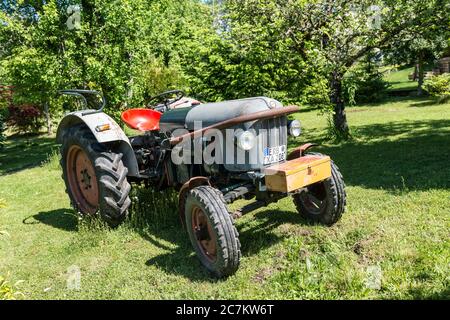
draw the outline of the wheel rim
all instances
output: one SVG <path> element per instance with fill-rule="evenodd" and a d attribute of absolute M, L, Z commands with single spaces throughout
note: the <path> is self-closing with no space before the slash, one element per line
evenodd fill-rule
<path fill-rule="evenodd" d="M 300 196 L 304 206 L 312 214 L 317 214 L 317 215 L 321 214 L 323 210 L 326 206 L 326 202 L 327 194 L 325 186 L 323 182 L 309 186 L 306 191 L 301 193 Z"/>
<path fill-rule="evenodd" d="M 91 161 L 84 150 L 80 146 L 74 145 L 69 148 L 67 156 L 67 174 L 70 187 L 73 196 L 80 210 L 84 213 L 93 214 L 97 211 L 99 203 L 99 199 L 98 184 L 94 167 Z"/>
<path fill-rule="evenodd" d="M 216 238 L 211 225 L 208 220 L 203 210 L 197 206 L 192 207 L 192 229 L 198 245 L 202 253 L 209 261 L 213 262 L 217 259 Z"/>

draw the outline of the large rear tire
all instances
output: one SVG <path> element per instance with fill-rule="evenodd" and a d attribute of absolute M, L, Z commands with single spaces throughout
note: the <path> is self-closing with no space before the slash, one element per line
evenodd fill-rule
<path fill-rule="evenodd" d="M 128 169 L 124 165 L 122 161 L 122 154 L 109 149 L 104 145 L 98 143 L 90 130 L 82 124 L 69 129 L 65 135 L 63 143 L 61 147 L 61 165 L 68 195 L 75 210 L 82 214 L 87 214 L 92 215 L 99 213 L 101 218 L 111 227 L 116 227 L 126 218 L 131 201 L 129 197 L 131 186 L 127 180 Z"/>
<path fill-rule="evenodd" d="M 209 186 L 201 186 L 191 190 L 186 197 L 185 209 L 186 227 L 192 244 L 200 261 L 211 273 L 220 278 L 229 276 L 235 273 L 239 266 L 241 254 L 238 233 L 234 225 L 233 220 L 227 209 L 221 192 Z"/>
<path fill-rule="evenodd" d="M 346 201 L 346 197 L 345 184 L 341 173 L 335 163 L 331 160 L 331 166 L 332 176 L 325 180 L 309 186 L 299 193 L 293 196 L 294 203 L 301 216 L 307 220 L 330 226 L 339 221 L 345 211 Z M 309 154 L 322 156 L 322 154 L 316 153 L 309 153 Z"/>

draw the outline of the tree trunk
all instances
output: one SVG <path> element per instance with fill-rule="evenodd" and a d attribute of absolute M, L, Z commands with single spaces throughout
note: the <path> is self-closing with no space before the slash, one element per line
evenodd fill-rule
<path fill-rule="evenodd" d="M 49 110 L 49 106 L 48 102 L 46 102 L 44 107 L 44 111 L 46 119 L 47 129 L 47 134 L 50 135 L 52 134 L 52 124 Z"/>
<path fill-rule="evenodd" d="M 424 63 L 423 54 L 424 53 L 420 52 L 418 58 L 418 89 L 417 94 L 418 96 L 422 96 L 423 94 L 423 89 L 422 89 L 424 81 Z"/>
<path fill-rule="evenodd" d="M 337 72 L 333 72 L 330 86 L 331 88 L 331 92 L 330 99 L 334 107 L 333 122 L 334 126 L 334 130 L 338 138 L 343 139 L 348 139 L 350 136 L 350 132 L 346 116 L 344 99 L 343 98 L 343 92 L 342 85 L 343 75 Z"/>

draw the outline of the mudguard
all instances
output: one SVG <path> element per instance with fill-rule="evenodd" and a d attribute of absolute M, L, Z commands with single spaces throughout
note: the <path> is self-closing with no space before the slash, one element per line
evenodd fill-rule
<path fill-rule="evenodd" d="M 128 168 L 128 176 L 139 177 L 139 172 L 137 160 L 135 154 L 128 138 L 118 124 L 110 117 L 105 113 L 94 110 L 85 110 L 81 111 L 78 111 L 67 114 L 62 120 L 58 128 L 56 138 L 58 143 L 62 144 L 64 139 L 65 134 L 69 128 L 79 124 L 84 124 L 89 128 L 99 143 L 104 143 L 117 142 L 118 146 L 116 151 L 122 153 L 124 165 Z M 109 125 L 109 129 L 104 131 L 100 130 L 100 126 Z"/>

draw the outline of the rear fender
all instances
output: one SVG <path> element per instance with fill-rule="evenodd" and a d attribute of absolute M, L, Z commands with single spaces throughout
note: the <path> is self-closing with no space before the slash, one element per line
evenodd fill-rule
<path fill-rule="evenodd" d="M 97 112 L 94 110 L 85 110 L 69 113 L 63 118 L 57 130 L 57 142 L 61 144 L 63 143 L 64 137 L 68 129 L 79 124 L 83 124 L 90 129 L 98 142 L 104 144 L 113 142 L 118 144 L 116 151 L 122 153 L 124 165 L 128 168 L 128 176 L 139 177 L 139 171 L 136 157 L 129 140 L 121 128 L 113 119 L 103 112 Z M 103 131 L 99 130 L 99 127 L 104 125 L 109 125 L 110 129 Z"/>

